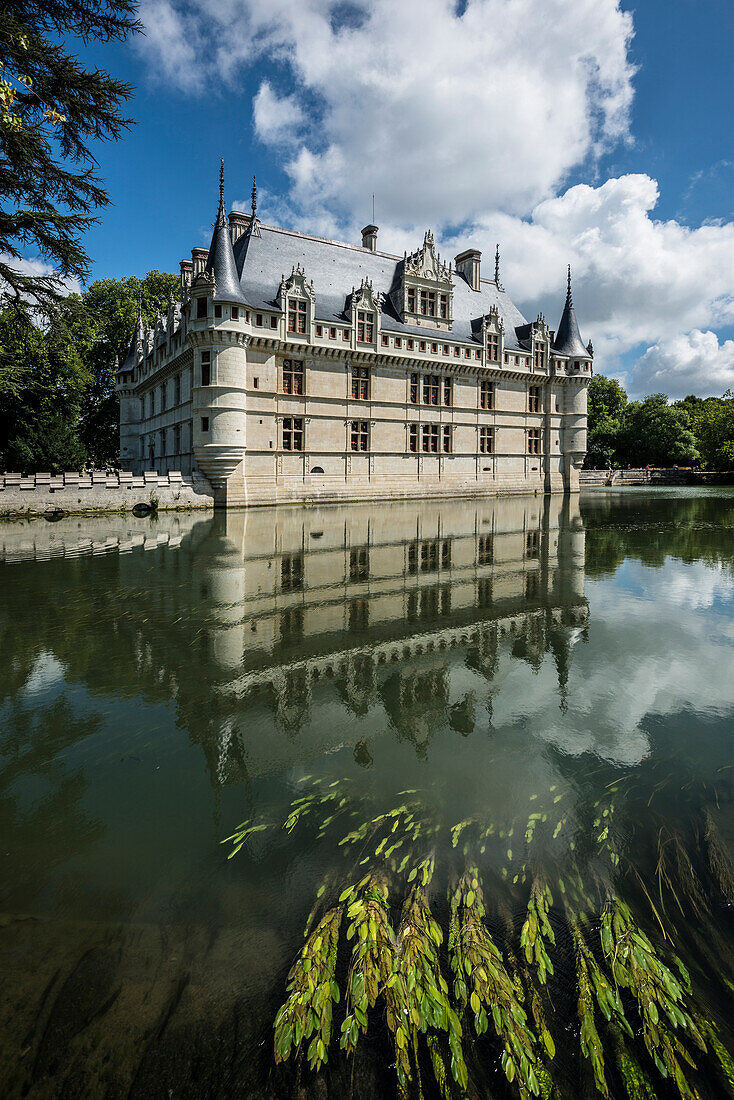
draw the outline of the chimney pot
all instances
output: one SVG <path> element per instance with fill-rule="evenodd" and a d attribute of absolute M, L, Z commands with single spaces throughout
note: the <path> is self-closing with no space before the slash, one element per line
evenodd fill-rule
<path fill-rule="evenodd" d="M 464 277 L 471 288 L 477 292 L 480 288 L 480 269 L 481 251 L 474 249 L 468 249 L 456 256 L 454 262 L 456 272 Z"/>
<path fill-rule="evenodd" d="M 362 230 L 362 247 L 374 252 L 376 251 L 378 227 L 374 225 L 367 225 Z"/>
<path fill-rule="evenodd" d="M 191 285 L 193 272 L 193 264 L 191 260 L 182 260 L 180 263 L 180 281 L 182 289 Z"/>

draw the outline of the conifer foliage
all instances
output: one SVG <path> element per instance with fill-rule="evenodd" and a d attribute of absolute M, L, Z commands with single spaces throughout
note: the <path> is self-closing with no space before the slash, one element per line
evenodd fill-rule
<path fill-rule="evenodd" d="M 63 292 L 64 279 L 86 279 L 90 264 L 80 237 L 95 220 L 93 211 L 108 204 L 109 197 L 98 174 L 93 148 L 96 141 L 117 139 L 132 124 L 120 109 L 133 92 L 131 86 L 96 68 L 86 68 L 73 51 L 73 45 L 122 40 L 141 30 L 136 14 L 136 0 L 13 0 L 12 4 L 0 6 L 0 309 L 12 304 L 19 310 L 51 311 Z M 39 255 L 55 269 L 52 275 L 30 273 L 18 262 L 26 255 Z"/>

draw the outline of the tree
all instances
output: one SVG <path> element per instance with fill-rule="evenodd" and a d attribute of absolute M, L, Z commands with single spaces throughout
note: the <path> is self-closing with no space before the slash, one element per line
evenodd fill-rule
<path fill-rule="evenodd" d="M 595 375 L 590 381 L 588 389 L 588 425 L 586 467 L 613 466 L 617 460 L 617 448 L 621 422 L 627 403 L 627 394 L 617 380 L 608 378 L 602 375 Z"/>
<path fill-rule="evenodd" d="M 686 411 L 670 405 L 666 394 L 653 394 L 638 402 L 629 403 L 625 409 L 618 441 L 618 455 L 623 463 L 628 463 L 634 466 L 652 465 L 667 466 L 674 464 L 687 464 L 697 461 L 700 457 L 695 436 L 691 430 L 690 419 Z"/>
<path fill-rule="evenodd" d="M 727 390 L 722 399 L 712 398 L 700 402 L 693 421 L 694 430 L 699 441 L 701 456 L 708 467 L 720 470 L 734 470 L 734 394 Z"/>
<path fill-rule="evenodd" d="M 44 332 L 26 318 L 19 319 L 15 311 L 7 308 L 0 316 L 0 344 L 24 371 L 24 383 L 21 389 L 6 394 L 0 405 L 0 469 L 25 471 L 80 469 L 86 461 L 86 453 L 77 431 L 82 392 L 91 380 L 68 334 Z"/>
<path fill-rule="evenodd" d="M 48 325 L 43 329 L 25 318 L 17 325 L 12 309 L 0 314 L 0 344 L 23 374 L 22 385 L 0 394 L 0 442 L 0 469 L 23 471 L 77 469 L 86 464 L 101 467 L 116 464 L 119 458 L 119 403 L 115 387 L 114 363 L 116 356 L 123 361 L 135 327 L 140 299 L 145 323 L 152 327 L 157 312 L 166 310 L 171 292 L 178 289 L 178 276 L 152 270 L 143 279 L 99 280 L 80 294 L 71 294 L 58 305 Z"/>
<path fill-rule="evenodd" d="M 0 10 L 0 257 L 0 310 L 11 304 L 19 311 L 51 311 L 63 297 L 65 279 L 86 280 L 90 264 L 80 238 L 95 220 L 92 212 L 110 201 L 96 172 L 91 143 L 100 140 L 117 139 L 132 123 L 120 113 L 121 103 L 132 95 L 131 86 L 98 69 L 87 70 L 67 48 L 64 37 L 78 38 L 85 45 L 90 41 L 122 40 L 142 29 L 136 18 L 136 0 L 17 0 Z M 19 262 L 29 249 L 54 267 L 54 275 L 30 274 Z M 5 374 L 10 361 L 4 356 Z"/>

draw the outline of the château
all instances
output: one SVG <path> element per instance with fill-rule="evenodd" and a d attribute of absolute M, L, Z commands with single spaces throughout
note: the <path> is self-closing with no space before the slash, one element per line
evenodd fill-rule
<path fill-rule="evenodd" d="M 255 183 L 250 213 L 226 212 L 221 172 L 219 206 L 209 249 L 196 247 L 181 264 L 180 300 L 170 300 L 166 316 L 159 314 L 152 330 L 144 325 L 141 311 L 127 356 L 117 371 L 120 412 L 121 466 L 139 475 L 146 470 L 200 472 L 211 482 L 217 503 L 226 506 L 287 502 L 576 491 L 586 448 L 587 387 L 592 371 L 592 347 L 583 345 L 574 311 L 569 268 L 566 300 L 557 332 L 549 328 L 543 315 L 528 323 L 500 283 L 499 248 L 492 279 L 482 275 L 481 252 L 469 247 L 449 262 L 442 258 L 429 231 L 416 251 L 399 257 L 377 249 L 378 227 L 365 226 L 359 246 L 265 225 L 258 219 Z"/>

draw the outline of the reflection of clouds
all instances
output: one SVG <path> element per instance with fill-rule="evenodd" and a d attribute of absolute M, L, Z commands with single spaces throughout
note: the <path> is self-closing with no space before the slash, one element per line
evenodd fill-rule
<path fill-rule="evenodd" d="M 575 647 L 568 682 L 568 713 L 560 715 L 553 660 L 548 655 L 536 676 L 518 662 L 505 669 L 502 686 L 494 700 L 494 725 L 523 726 L 540 738 L 573 755 L 589 751 L 620 765 L 638 764 L 651 750 L 644 724 L 647 718 L 673 715 L 685 710 L 713 716 L 734 712 L 734 650 L 729 642 L 734 630 L 729 614 L 723 615 L 716 602 L 731 595 L 732 583 L 719 565 L 709 567 L 700 561 L 691 566 L 668 560 L 662 568 L 654 570 L 632 561 L 626 562 L 623 585 L 618 579 L 591 584 L 589 643 Z M 506 653 L 501 663 L 511 662 Z"/>
<path fill-rule="evenodd" d="M 698 561 L 692 564 L 673 563 L 668 562 L 664 570 L 650 571 L 646 580 L 646 595 L 649 600 L 665 599 L 671 603 L 691 609 L 711 608 L 716 601 L 731 599 L 734 592 L 734 580 L 730 572 L 720 563 L 709 565 Z"/>
<path fill-rule="evenodd" d="M 26 696 L 32 696 L 46 693 L 51 689 L 57 687 L 63 682 L 65 675 L 64 667 L 51 653 L 44 651 L 37 658 L 25 684 L 24 689 Z"/>

